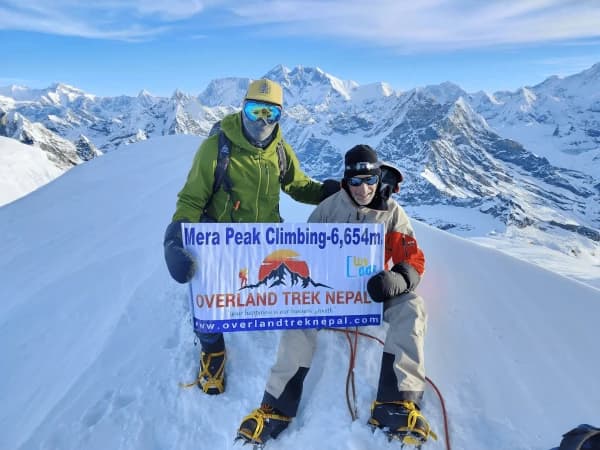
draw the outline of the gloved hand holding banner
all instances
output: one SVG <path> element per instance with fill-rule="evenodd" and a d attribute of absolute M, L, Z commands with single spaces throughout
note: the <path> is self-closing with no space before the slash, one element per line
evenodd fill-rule
<path fill-rule="evenodd" d="M 366 285 L 372 275 L 383 269 L 384 260 L 384 225 L 375 223 L 365 224 L 297 223 L 182 223 L 183 245 L 195 259 L 198 269 L 190 282 L 192 306 L 195 330 L 201 332 L 262 331 L 276 329 L 347 327 L 377 325 L 381 324 L 382 304 L 373 302 L 368 296 Z"/>

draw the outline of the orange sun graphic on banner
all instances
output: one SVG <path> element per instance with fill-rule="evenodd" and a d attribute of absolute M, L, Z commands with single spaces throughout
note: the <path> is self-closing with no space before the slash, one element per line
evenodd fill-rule
<path fill-rule="evenodd" d="M 284 249 L 282 250 L 278 250 L 268 255 L 263 261 L 260 267 L 258 277 L 260 281 L 264 280 L 272 271 L 278 268 L 282 264 L 288 267 L 290 271 L 295 273 L 303 277 L 309 277 L 309 268 L 305 261 L 299 260 L 296 258 L 300 256 L 296 251 Z"/>

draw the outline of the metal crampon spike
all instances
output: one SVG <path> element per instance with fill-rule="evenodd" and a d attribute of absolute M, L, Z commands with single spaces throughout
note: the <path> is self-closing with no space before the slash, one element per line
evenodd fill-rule
<path fill-rule="evenodd" d="M 246 438 L 239 435 L 235 437 L 234 441 L 234 445 L 237 445 L 238 442 L 241 441 L 241 445 L 244 446 L 248 444 L 249 444 L 249 442 Z"/>
<path fill-rule="evenodd" d="M 264 447 L 264 443 L 260 443 L 253 441 L 249 440 L 246 436 L 240 435 L 238 435 L 234 440 L 234 445 L 236 445 L 238 441 L 242 441 L 242 446 L 248 445 L 252 445 L 252 450 L 262 450 Z"/>
<path fill-rule="evenodd" d="M 400 444 L 400 450 L 405 449 L 422 450 L 423 443 L 421 443 L 417 445 L 410 443 L 408 443 L 403 440 L 405 436 L 403 436 L 392 434 L 388 434 L 388 440 L 389 442 L 394 441 L 398 441 Z"/>
<path fill-rule="evenodd" d="M 411 445 L 407 446 L 408 445 L 402 442 L 401 441 L 400 448 L 401 450 L 405 448 L 413 448 L 415 450 L 422 450 L 422 445 L 414 446 Z"/>

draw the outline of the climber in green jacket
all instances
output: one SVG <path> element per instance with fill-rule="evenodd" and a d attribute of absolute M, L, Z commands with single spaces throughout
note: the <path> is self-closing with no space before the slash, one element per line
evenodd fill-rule
<path fill-rule="evenodd" d="M 200 261 L 196 262 L 183 247 L 181 232 L 181 222 L 247 222 L 251 223 L 282 222 L 279 207 L 281 189 L 296 200 L 304 203 L 315 204 L 340 189 L 340 182 L 328 179 L 323 183 L 313 180 L 302 171 L 298 159 L 290 145 L 283 138 L 279 124 L 282 113 L 283 91 L 279 84 L 267 79 L 261 79 L 250 83 L 240 112 L 226 116 L 219 124 L 220 129 L 202 143 L 196 154 L 185 184 L 179 193 L 175 212 L 165 234 L 164 242 L 165 258 L 171 276 L 180 283 L 190 282 Z M 202 346 L 197 384 L 207 394 L 221 394 L 225 387 L 225 342 L 221 333 L 207 333 L 196 331 Z"/>

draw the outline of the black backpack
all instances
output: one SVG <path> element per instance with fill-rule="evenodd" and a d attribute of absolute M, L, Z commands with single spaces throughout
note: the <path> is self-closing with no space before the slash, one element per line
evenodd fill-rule
<path fill-rule="evenodd" d="M 564 434 L 558 450 L 600 450 L 600 429 L 587 424 L 582 424 L 575 428 Z"/>
<path fill-rule="evenodd" d="M 204 216 L 208 216 L 206 212 L 216 192 L 222 187 L 224 191 L 230 194 L 233 187 L 231 180 L 227 173 L 227 168 L 230 162 L 231 146 L 231 142 L 221 129 L 220 120 L 214 124 L 209 132 L 208 137 L 218 133 L 218 147 L 217 164 L 215 170 L 212 192 L 204 207 Z M 279 175 L 279 181 L 282 185 L 287 171 L 287 158 L 284 147 L 283 140 L 278 140 L 276 150 L 278 155 Z"/>

